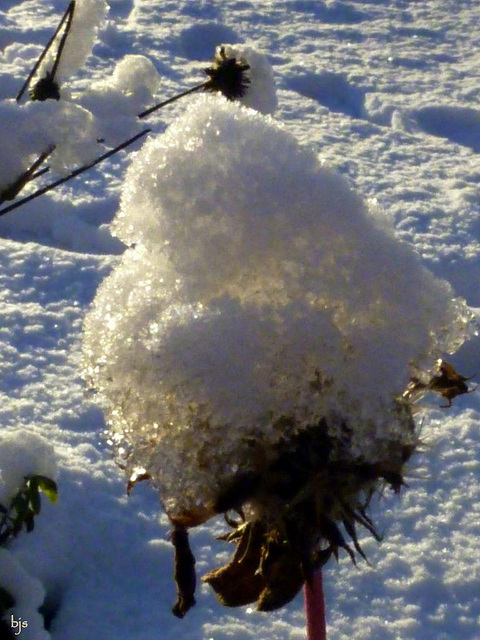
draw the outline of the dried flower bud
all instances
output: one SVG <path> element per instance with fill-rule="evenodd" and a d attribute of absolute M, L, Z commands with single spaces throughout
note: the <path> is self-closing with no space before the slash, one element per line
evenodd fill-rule
<path fill-rule="evenodd" d="M 45 76 L 36 82 L 29 92 L 31 100 L 42 101 L 53 99 L 59 101 L 60 97 L 59 85 L 54 78 L 52 73 L 47 72 Z"/>
<path fill-rule="evenodd" d="M 250 80 L 246 72 L 250 69 L 250 65 L 246 63 L 244 59 L 228 55 L 226 51 L 226 47 L 222 45 L 217 48 L 212 66 L 204 70 L 210 79 L 205 86 L 205 90 L 212 92 L 220 92 L 229 100 L 234 100 L 244 96 L 250 84 Z"/>

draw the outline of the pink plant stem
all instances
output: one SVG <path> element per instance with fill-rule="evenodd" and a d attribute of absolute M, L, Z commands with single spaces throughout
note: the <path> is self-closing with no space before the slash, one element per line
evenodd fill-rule
<path fill-rule="evenodd" d="M 322 573 L 320 569 L 314 575 L 310 583 L 306 582 L 304 588 L 304 597 L 306 618 L 307 634 L 307 640 L 327 640 L 326 627 L 325 610 Z"/>

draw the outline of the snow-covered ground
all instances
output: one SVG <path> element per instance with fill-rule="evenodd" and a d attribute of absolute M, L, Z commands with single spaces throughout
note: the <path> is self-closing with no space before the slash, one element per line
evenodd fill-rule
<path fill-rule="evenodd" d="M 109 94 L 112 105 L 124 104 L 123 120 L 101 131 L 115 139 L 124 126 L 128 136 L 138 130 L 130 117 L 135 111 L 114 92 L 122 82 L 112 69 L 128 55 L 148 56 L 160 76 L 155 98 L 164 99 L 203 80 L 216 45 L 226 42 L 248 42 L 267 53 L 274 70 L 279 105 L 274 117 L 327 164 L 349 179 L 354 188 L 390 219 L 398 236 L 411 245 L 434 275 L 447 279 L 472 308 L 480 307 L 480 161 L 480 11 L 476 0 L 372 1 L 271 0 L 109 0 L 110 12 L 87 63 L 64 83 L 72 99 L 100 112 L 102 103 L 91 82 Z M 109 224 L 118 208 L 121 187 L 132 156 L 123 153 L 78 179 L 0 218 L 1 342 L 1 410 L 0 471 L 7 477 L 16 467 L 11 454 L 36 441 L 42 467 L 36 473 L 55 472 L 41 437 L 53 447 L 59 492 L 57 505 L 45 500 L 33 533 L 23 533 L 10 546 L 0 573 L 13 575 L 15 561 L 27 572 L 19 583 L 33 598 L 15 613 L 30 622 L 20 635 L 27 640 L 100 638 L 204 640 L 281 640 L 306 638 L 301 596 L 274 614 L 261 614 L 249 609 L 222 609 L 207 586 L 198 587 L 197 606 L 181 621 L 169 611 L 175 599 L 172 552 L 167 523 L 155 493 L 144 483 L 126 497 L 124 474 L 114 465 L 104 434 L 104 417 L 82 381 L 82 324 L 97 287 L 119 261 L 124 245 L 110 234 Z M 372 567 L 362 562 L 355 569 L 344 553 L 324 570 L 329 639 L 476 640 L 480 637 L 480 406 L 477 393 L 457 398 L 450 410 L 439 409 L 440 399 L 428 397 L 421 415 L 422 452 L 412 458 L 401 499 L 387 493 L 374 506 L 373 516 L 385 538 L 380 545 L 366 535 L 361 541 Z M 2 0 L 0 11 L 0 100 L 14 98 L 66 7 L 64 0 Z M 195 529 L 191 536 L 199 575 L 227 560 L 211 532 L 223 530 L 221 521 Z M 480 339 L 469 340 L 452 360 L 464 375 L 480 374 Z M 157 136 L 186 109 L 187 97 L 147 119 Z M 31 617 L 42 598 L 51 621 L 49 632 L 41 633 Z M 138 90 L 131 100 L 136 109 L 148 105 L 148 92 Z"/>

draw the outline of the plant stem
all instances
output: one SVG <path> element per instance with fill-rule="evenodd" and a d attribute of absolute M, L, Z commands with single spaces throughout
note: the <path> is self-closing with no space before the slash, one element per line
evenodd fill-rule
<path fill-rule="evenodd" d="M 46 167 L 37 171 L 41 165 L 52 153 L 55 147 L 51 146 L 36 159 L 34 163 L 11 184 L 3 190 L 0 190 L 0 204 L 7 200 L 13 200 L 24 187 L 29 182 L 35 179 L 49 170 L 48 167 Z"/>
<path fill-rule="evenodd" d="M 60 41 L 51 73 L 52 79 L 55 79 L 55 75 L 57 70 L 66 41 L 69 34 L 72 23 L 74 13 L 75 9 L 75 0 L 71 0 L 68 10 L 68 17 L 64 32 Z"/>
<path fill-rule="evenodd" d="M 326 628 L 325 609 L 322 571 L 318 570 L 313 576 L 311 580 L 305 583 L 303 592 L 304 596 L 306 618 L 307 634 L 307 640 L 327 640 Z"/>
<path fill-rule="evenodd" d="M 190 89 L 183 92 L 173 97 L 155 105 L 139 114 L 138 113 L 138 118 L 142 119 L 142 118 L 146 117 L 155 111 L 167 105 L 172 103 L 185 96 L 191 94 L 207 87 L 210 83 L 210 80 L 202 82 L 201 84 L 195 86 Z"/>
<path fill-rule="evenodd" d="M 30 176 L 30 181 L 32 181 L 43 175 L 49 171 L 50 169 L 48 166 L 41 169 Z"/>
<path fill-rule="evenodd" d="M 151 131 L 149 128 L 143 130 L 116 147 L 110 150 L 90 163 L 75 170 L 66 176 L 55 181 L 36 191 L 30 195 L 0 210 L 0 217 L 13 210 L 35 199 L 49 191 L 54 189 L 64 183 L 70 180 L 100 163 L 131 144 Z"/>

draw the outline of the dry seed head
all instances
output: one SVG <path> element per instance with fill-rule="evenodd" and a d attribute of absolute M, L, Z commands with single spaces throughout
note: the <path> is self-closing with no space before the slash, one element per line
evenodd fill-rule
<path fill-rule="evenodd" d="M 212 66 L 204 70 L 211 80 L 205 86 L 206 91 L 222 93 L 228 100 L 234 100 L 244 96 L 250 84 L 250 80 L 246 72 L 251 68 L 244 60 L 233 57 L 228 57 L 224 45 L 217 47 L 217 48 Z"/>
<path fill-rule="evenodd" d="M 457 348 L 466 337 L 460 318 L 465 306 L 452 302 L 452 289 L 427 271 L 410 248 L 399 242 L 342 177 L 318 163 L 317 157 L 271 120 L 222 98 L 202 94 L 162 138 L 150 140 L 137 155 L 129 171 L 115 228 L 124 241 L 136 244 L 100 288 L 86 323 L 85 351 L 87 371 L 110 406 L 108 410 L 112 439 L 130 453 L 126 461 L 127 474 L 142 466 L 160 492 L 167 513 L 176 526 L 196 526 L 216 513 L 232 509 L 244 513 L 246 522 L 234 527 L 235 539 L 246 546 L 253 570 L 234 562 L 230 569 L 262 609 L 272 609 L 288 601 L 302 582 L 296 579 L 284 589 L 278 575 L 306 576 L 342 549 L 353 559 L 360 553 L 355 528 L 359 524 L 378 537 L 366 511 L 371 493 L 386 485 L 398 492 L 403 485 L 403 467 L 417 444 L 409 402 L 399 400 L 410 376 L 410 361 L 423 368 L 439 357 L 439 352 Z M 220 593 L 224 600 L 240 601 L 247 595 Z"/>
<path fill-rule="evenodd" d="M 51 99 L 60 100 L 60 92 L 58 83 L 54 79 L 51 73 L 47 72 L 45 76 L 36 82 L 30 90 L 29 93 L 31 100 L 36 101 L 45 101 Z"/>

